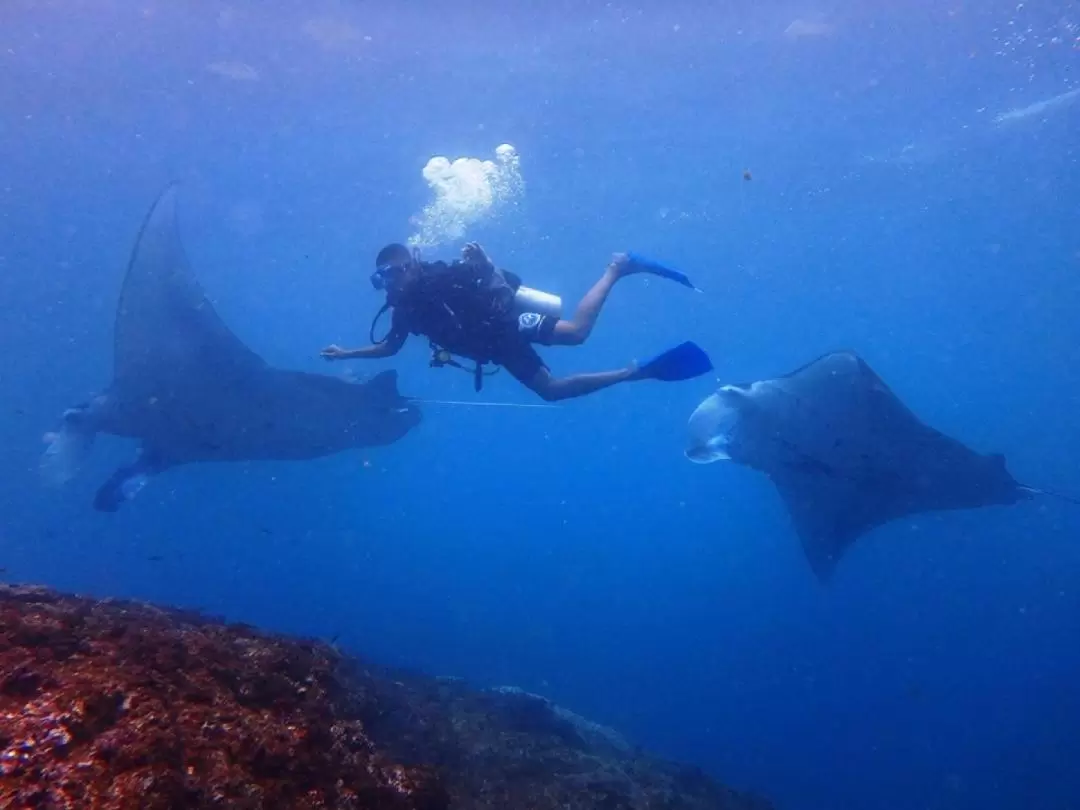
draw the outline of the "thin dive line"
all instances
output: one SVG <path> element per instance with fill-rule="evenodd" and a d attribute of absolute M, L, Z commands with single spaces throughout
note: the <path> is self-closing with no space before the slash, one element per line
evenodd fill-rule
<path fill-rule="evenodd" d="M 507 407 L 541 409 L 554 409 L 558 407 L 554 405 L 481 401 L 459 401 L 416 398 L 411 398 L 410 401 L 425 404 L 473 407 L 479 406 L 484 407 Z"/>

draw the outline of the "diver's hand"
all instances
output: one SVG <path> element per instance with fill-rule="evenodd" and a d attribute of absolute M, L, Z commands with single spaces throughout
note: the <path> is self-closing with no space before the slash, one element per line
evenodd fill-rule
<path fill-rule="evenodd" d="M 470 242 L 465 245 L 462 250 L 462 259 L 465 263 L 486 266 L 493 266 L 492 262 L 480 244 L 475 242 Z"/>
<path fill-rule="evenodd" d="M 320 354 L 325 360 L 330 361 L 345 359 L 350 356 L 350 351 L 333 344 L 321 350 Z"/>

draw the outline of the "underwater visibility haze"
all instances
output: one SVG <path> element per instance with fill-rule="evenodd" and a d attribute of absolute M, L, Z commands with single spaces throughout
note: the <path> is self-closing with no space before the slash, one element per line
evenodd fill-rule
<path fill-rule="evenodd" d="M 270 630 L 318 638 L 382 664 L 532 693 L 786 810 L 1072 810 L 1080 805 L 1080 505 L 1080 317 L 1080 2 L 701 4 L 697 3 L 159 2 L 7 0 L 0 9 L 0 466 L 0 566 L 7 581 L 196 609 Z M 372 277 L 379 249 L 399 241 L 426 259 L 452 260 L 474 242 L 547 306 L 558 295 L 565 319 L 619 253 L 634 271 L 618 279 L 584 344 L 536 348 L 555 376 L 623 369 L 636 362 L 658 372 L 583 397 L 545 403 L 504 369 L 477 382 L 414 335 L 393 358 L 325 361 L 325 346 L 360 348 L 392 326 Z"/>

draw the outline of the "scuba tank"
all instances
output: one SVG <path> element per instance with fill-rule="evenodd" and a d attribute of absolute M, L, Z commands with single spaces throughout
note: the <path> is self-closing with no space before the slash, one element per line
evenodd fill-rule
<path fill-rule="evenodd" d="M 520 314 L 528 312 L 535 313 L 557 319 L 561 319 L 562 309 L 562 300 L 560 296 L 520 285 L 516 289 L 513 301 L 516 314 Z"/>

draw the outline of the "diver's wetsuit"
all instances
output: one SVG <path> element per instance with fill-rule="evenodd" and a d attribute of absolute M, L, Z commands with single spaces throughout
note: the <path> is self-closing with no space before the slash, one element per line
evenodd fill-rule
<path fill-rule="evenodd" d="M 492 363 L 503 367 L 519 381 L 528 384 L 546 365 L 531 344 L 551 345 L 557 319 L 534 312 L 515 314 L 513 307 L 513 292 L 519 282 L 512 274 L 506 273 L 509 283 L 503 296 L 497 290 L 491 295 L 488 290 L 468 291 L 451 284 L 451 297 L 457 299 L 448 303 L 444 294 L 426 289 L 424 284 L 393 306 L 391 331 L 399 334 L 409 333 L 427 337 L 437 347 L 480 363 Z M 459 264 L 424 263 L 425 277 L 434 278 L 445 272 L 454 272 Z M 461 312 L 457 313 L 452 310 L 456 303 Z"/>

